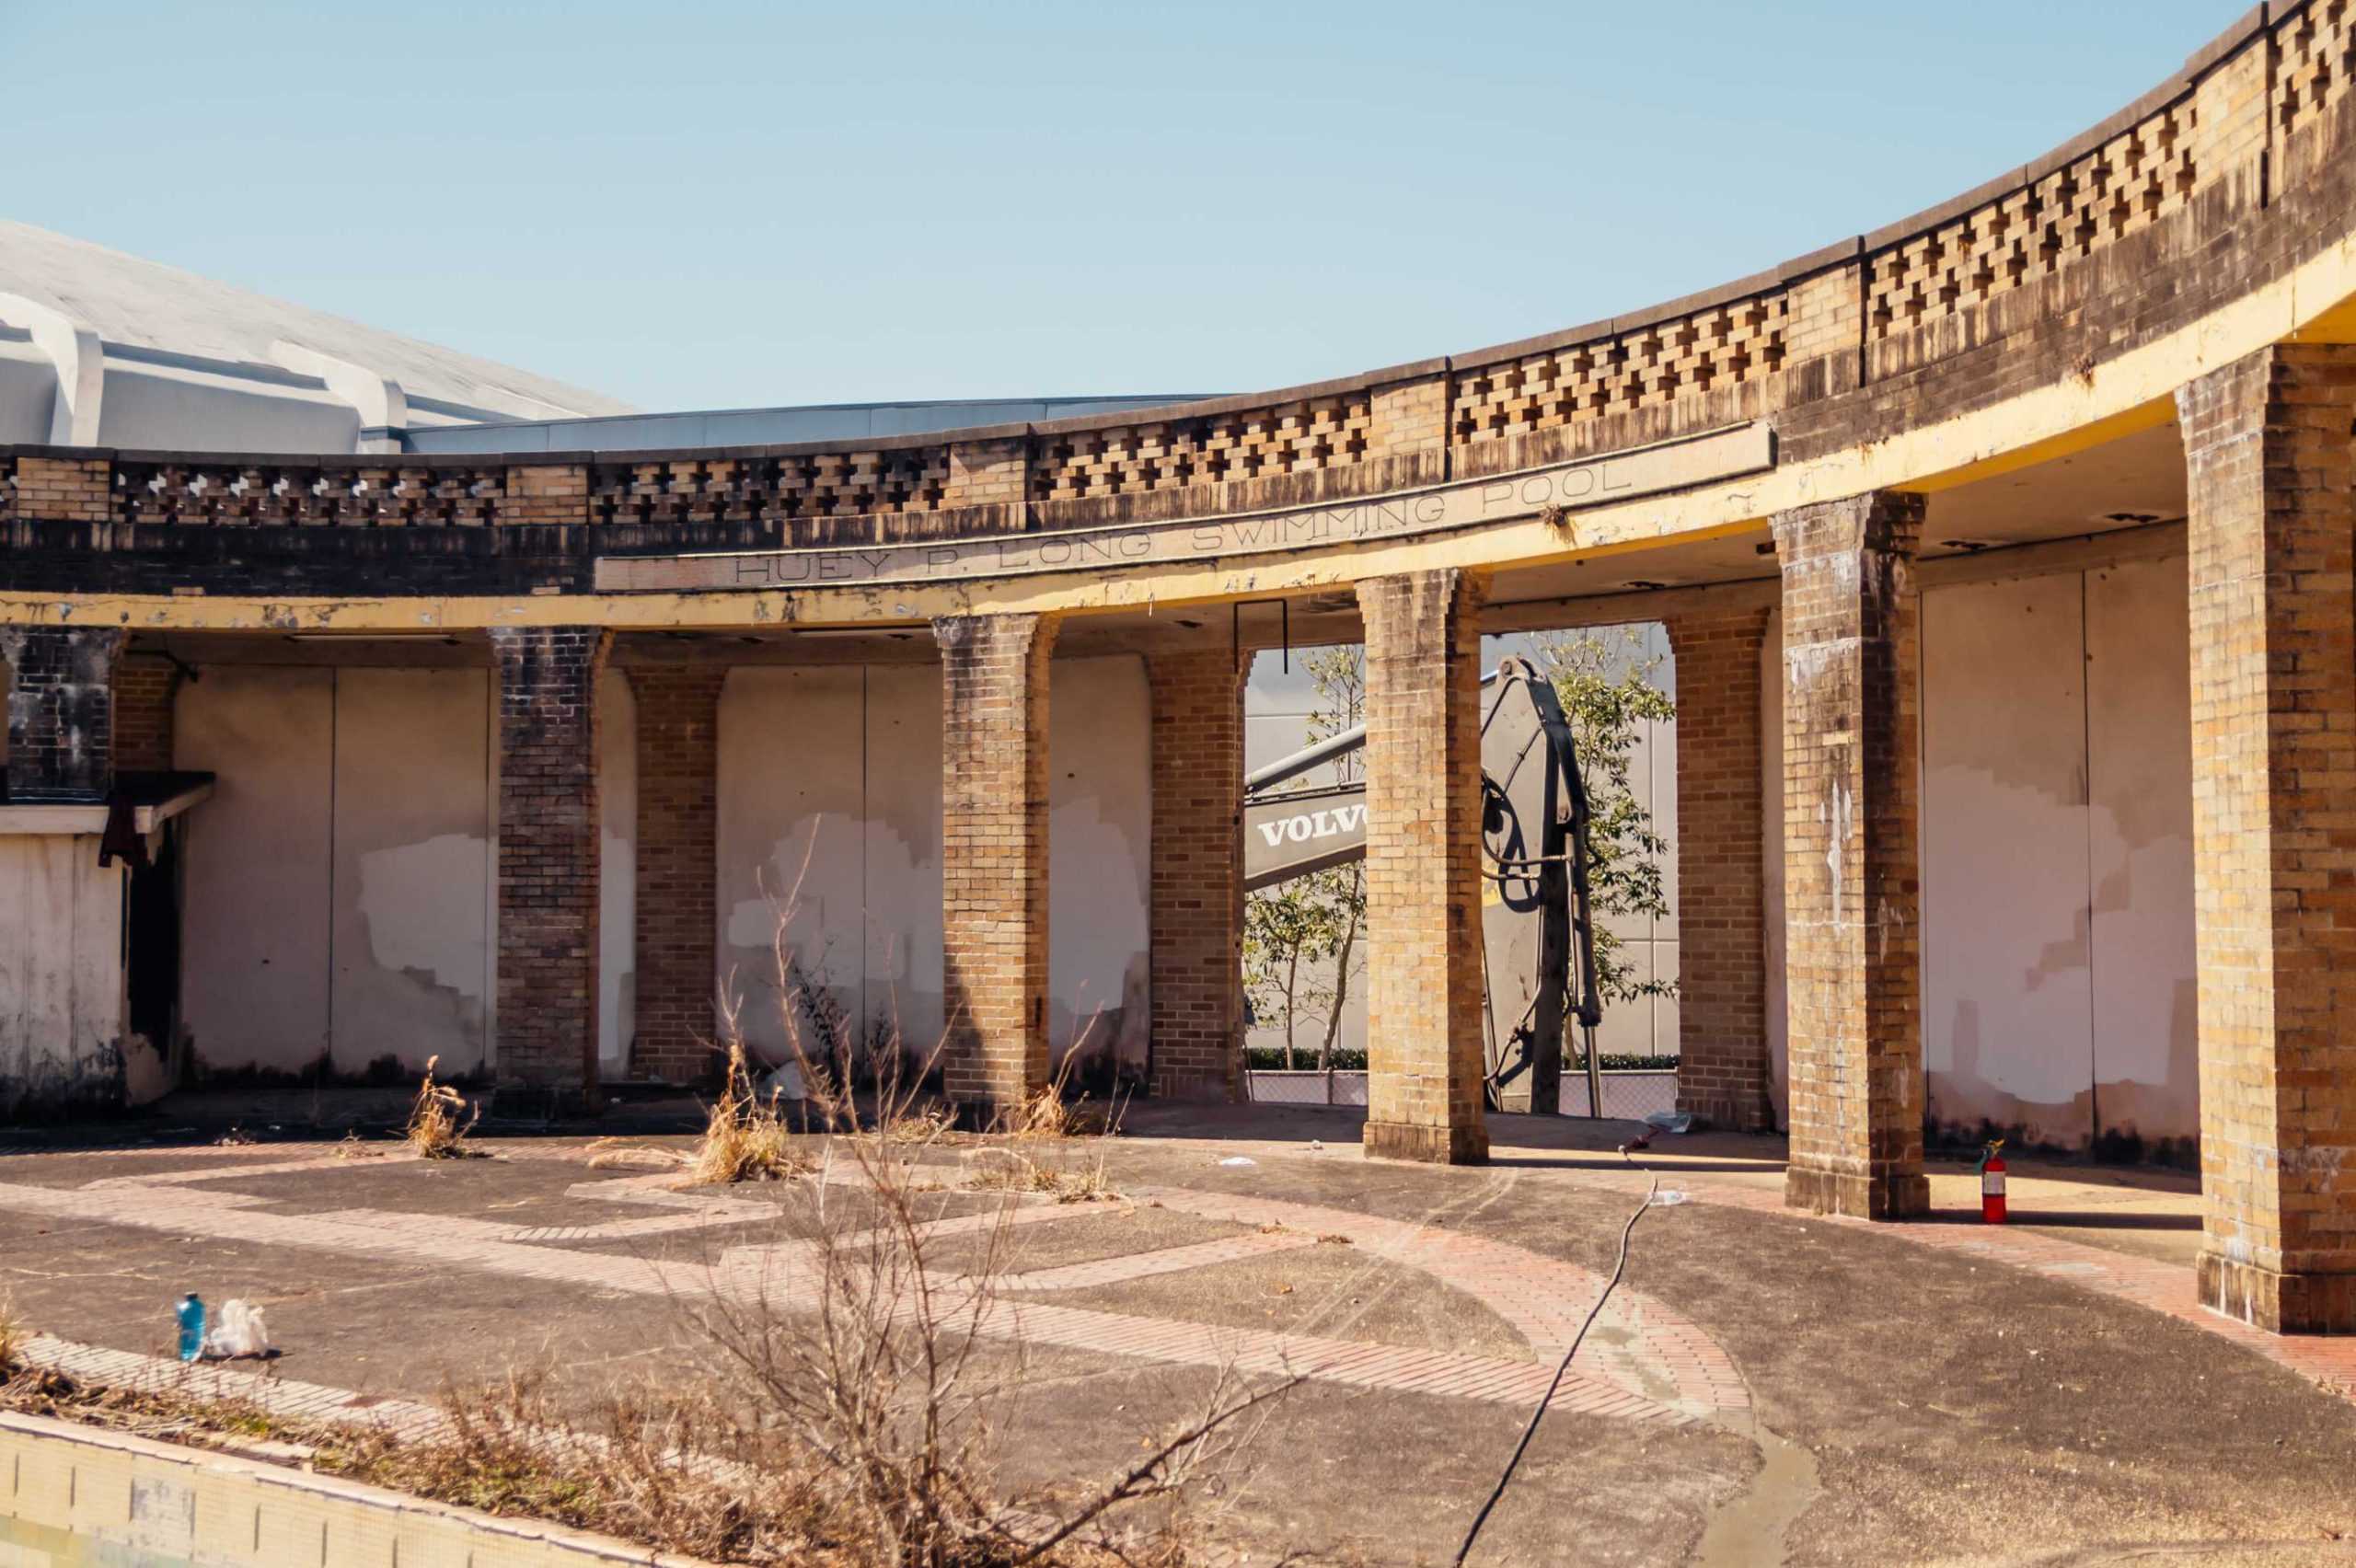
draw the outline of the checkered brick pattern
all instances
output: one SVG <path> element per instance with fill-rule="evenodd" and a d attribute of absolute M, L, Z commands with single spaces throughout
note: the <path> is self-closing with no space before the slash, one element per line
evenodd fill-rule
<path fill-rule="evenodd" d="M 2356 1332 L 2356 347 L 2279 346 L 2218 369 L 2178 394 L 2189 469 L 2195 884 L 2205 1240 L 2199 1268 L 2202 1301 L 2230 1316 L 2278 1332 Z"/>
<path fill-rule="evenodd" d="M 1357 585 L 1366 648 L 1369 1116 L 1363 1140 L 1370 1155 L 1475 1164 L 1487 1159 L 1484 1090 L 1480 836 L 1479 633 L 1476 619 L 1483 584 L 1467 573 L 1446 570 L 1363 580 Z"/>
<path fill-rule="evenodd" d="M 1783 577 L 1784 689 L 1783 726 L 1790 1157 L 1785 1200 L 1795 1207 L 1880 1218 L 1923 1213 L 1929 1201 L 1922 1159 L 1923 1068 L 1919 995 L 1918 604 L 1908 575 L 1924 513 L 1921 496 L 1883 492 L 1782 513 L 1773 522 Z"/>
<path fill-rule="evenodd" d="M 1677 674 L 1677 812 L 1680 1056 L 1675 1105 L 1720 1126 L 1756 1131 L 1773 1126 L 1767 1029 L 1760 666 L 1769 614 L 1764 608 L 1684 616 L 1666 623 Z"/>
<path fill-rule="evenodd" d="M 1043 501 L 1149 492 L 1347 467 L 1362 461 L 1375 439 L 1374 395 L 1362 390 L 1232 414 L 1104 427 L 1082 432 L 1039 436 L 1031 471 L 1031 497 Z"/>
<path fill-rule="evenodd" d="M 589 469 L 590 516 L 600 524 L 674 525 L 935 512 L 949 503 L 952 474 L 951 449 L 941 445 L 887 450 L 858 450 L 774 457 L 659 459 L 626 464 L 596 464 Z"/>
<path fill-rule="evenodd" d="M 1151 869 L 1149 905 L 1150 1071 L 1154 1094 L 1233 1100 L 1239 1095 L 1242 1032 L 1241 950 L 1243 903 L 1239 847 L 1243 757 L 1243 679 L 1237 659 L 1225 649 L 1203 652 L 1156 652 L 1146 661 L 1151 700 Z"/>
<path fill-rule="evenodd" d="M 719 697 L 727 674 L 724 664 L 637 665 L 627 673 L 637 701 L 636 1036 L 630 1066 L 632 1076 L 696 1083 L 713 1077 L 720 1059 L 714 1049 L 717 971 L 717 752 Z"/>
<path fill-rule="evenodd" d="M 1779 289 L 1643 328 L 1493 364 L 1459 369 L 1449 425 L 1454 444 L 1465 445 L 1587 422 L 1610 415 L 1668 405 L 1682 396 L 1761 380 L 1782 370 L 1788 354 L 1794 300 L 1792 291 Z"/>
<path fill-rule="evenodd" d="M 2316 0 L 2274 26 L 2277 53 L 2271 98 L 2274 120 L 2285 138 L 2320 121 L 2347 96 L 2356 77 L 2356 0 Z"/>
<path fill-rule="evenodd" d="M 2188 103 L 2163 110 L 2060 168 L 1944 224 L 1865 257 L 1866 327 L 1872 340 L 1883 340 L 1986 303 L 2008 292 L 2059 273 L 2099 249 L 2139 232 L 2188 203 L 2197 187 L 2193 110 Z"/>
<path fill-rule="evenodd" d="M 597 975 L 600 868 L 595 686 L 610 638 L 601 628 L 496 628 L 490 633 L 498 671 L 497 1073 L 502 1084 L 595 1093 L 597 1069 Z"/>
<path fill-rule="evenodd" d="M 944 1093 L 978 1120 L 1011 1111 L 1047 1082 L 1048 847 L 1047 773 L 1049 660 L 1058 624 L 1052 617 L 1020 614 L 942 618 L 933 624 L 943 663 L 943 789 L 942 852 L 946 1037 L 943 1059 Z"/>
<path fill-rule="evenodd" d="M 127 633 L 121 628 L 0 627 L 0 654 L 8 670 L 6 799 L 13 803 L 100 801 L 111 791 L 113 774 L 113 686 L 116 668 Z"/>

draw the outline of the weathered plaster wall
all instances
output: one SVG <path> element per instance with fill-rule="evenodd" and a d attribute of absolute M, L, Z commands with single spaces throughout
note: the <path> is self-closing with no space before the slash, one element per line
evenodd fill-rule
<path fill-rule="evenodd" d="M 1952 1136 L 1976 1136 L 1984 1121 L 2015 1136 L 2120 1156 L 2185 1159 L 2198 1133 L 2191 847 L 2190 727 L 2185 563 L 2178 558 L 2071 572 L 1931 588 L 1923 594 L 1923 819 L 1924 1046 L 1928 1115 Z M 1767 798 L 1768 1014 L 1778 1115 L 1786 1109 L 1780 787 L 1780 624 L 1772 622 L 1761 676 Z"/>
<path fill-rule="evenodd" d="M 325 1058 L 338 1073 L 360 1073 L 386 1056 L 412 1071 L 434 1055 L 451 1075 L 486 1066 L 495 1036 L 494 911 L 490 672 L 479 669 L 339 669 L 220 665 L 180 686 L 177 705 L 175 766 L 216 773 L 215 794 L 188 818 L 182 987 L 185 1025 L 207 1068 L 300 1072 Z M 634 761 L 628 693 L 612 681 L 601 689 L 607 846 L 604 894 L 625 907 L 604 922 L 600 1056 L 617 1062 L 628 1046 Z"/>
<path fill-rule="evenodd" d="M 718 850 L 720 968 L 741 996 L 746 1038 L 767 1053 L 785 1050 L 786 1028 L 771 942 L 782 918 L 790 954 L 858 1040 L 899 1037 L 912 1051 L 930 1054 L 942 1032 L 941 675 L 933 665 L 743 667 L 731 673 L 721 699 Z M 1138 659 L 1056 661 L 1050 703 L 1050 1041 L 1058 1057 L 1084 1034 L 1090 1056 L 1110 1052 L 1136 1074 L 1145 1067 L 1146 860 L 1150 821 L 1147 692 Z"/>
<path fill-rule="evenodd" d="M 468 1071 L 484 1064 L 489 1040 L 487 1005 L 492 990 L 486 938 L 490 886 L 489 679 L 482 671 L 352 669 L 337 672 L 334 682 L 332 923 L 329 1031 L 331 1061 L 339 1071 L 356 1072 L 386 1055 L 413 1066 L 436 1053 L 448 1072 Z"/>

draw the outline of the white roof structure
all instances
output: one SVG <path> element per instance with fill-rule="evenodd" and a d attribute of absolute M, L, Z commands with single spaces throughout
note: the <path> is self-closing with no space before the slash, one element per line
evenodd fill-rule
<path fill-rule="evenodd" d="M 618 399 L 26 225 L 0 220 L 0 443 L 49 443 L 151 449 L 341 452 L 398 450 L 410 428 L 625 415 L 636 410 Z"/>

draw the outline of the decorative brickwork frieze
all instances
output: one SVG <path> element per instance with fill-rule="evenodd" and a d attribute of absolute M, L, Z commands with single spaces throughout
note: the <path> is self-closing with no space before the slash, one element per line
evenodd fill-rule
<path fill-rule="evenodd" d="M 6 659 L 8 673 L 6 798 L 12 803 L 101 801 L 110 793 L 113 773 L 113 682 L 126 634 L 121 628 L 0 627 L 0 659 Z"/>
<path fill-rule="evenodd" d="M 1635 329 L 1488 364 L 1461 367 L 1457 373 L 1449 427 L 1454 444 L 1467 445 L 1572 425 L 1673 402 L 1680 397 L 1764 379 L 1782 369 L 1790 352 L 1791 293 L 1780 288 Z"/>
<path fill-rule="evenodd" d="M 942 856 L 946 1031 L 942 1065 L 944 1093 L 976 1121 L 1011 1112 L 1049 1081 L 1045 1005 L 1048 979 L 1048 835 L 1047 775 L 1049 661 L 1058 624 L 1053 617 L 1013 614 L 945 617 L 932 623 L 943 664 L 943 794 Z"/>
<path fill-rule="evenodd" d="M 1726 611 L 1696 610 L 1666 622 L 1675 664 L 1677 698 L 1677 857 L 1680 1051 L 1677 1105 L 1723 1127 L 1757 1131 L 1773 1125 L 1767 1025 L 1760 667 L 1769 612 L 1752 608 Z"/>
<path fill-rule="evenodd" d="M 2282 346 L 2243 358 L 2185 386 L 2177 398 L 2188 464 L 2195 885 L 2204 1244 L 2197 1272 L 2204 1304 L 2273 1332 L 2356 1332 L 2356 346 Z"/>
<path fill-rule="evenodd" d="M 497 461 L 462 467 L 410 467 L 302 463 L 274 464 L 228 457 L 216 461 L 156 462 L 125 458 L 113 463 L 114 514 L 123 523 L 171 525 L 479 526 L 502 522 L 510 469 Z"/>
<path fill-rule="evenodd" d="M 2356 84 L 2356 0 L 2314 0 L 2277 24 L 2274 30 L 2277 52 L 2271 98 L 2274 121 L 2285 138 L 2316 122 L 2349 95 L 2352 84 Z"/>
<path fill-rule="evenodd" d="M 1999 295 L 2048 277 L 2151 225 L 2189 202 L 2200 180 L 2195 160 L 2194 110 L 2189 103 L 2169 106 L 2062 167 L 1900 242 L 1866 256 L 1866 329 L 1876 341 L 1988 302 Z"/>
<path fill-rule="evenodd" d="M 594 627 L 492 628 L 498 678 L 497 1073 L 502 1084 L 583 1092 L 594 1099 L 597 1080 L 600 860 L 596 689 L 610 635 Z"/>
<path fill-rule="evenodd" d="M 688 1083 L 709 1079 L 716 1071 L 717 922 L 717 748 L 719 699 L 728 669 L 717 663 L 634 666 L 628 672 L 637 710 L 638 815 L 636 826 L 636 1036 L 630 1066 L 633 1076 Z"/>
<path fill-rule="evenodd" d="M 663 525 L 761 522 L 766 520 L 930 513 L 947 505 L 951 476 L 950 450 L 945 444 L 878 450 L 851 450 L 786 456 L 673 458 L 594 465 L 590 471 L 591 516 L 599 524 Z"/>
<path fill-rule="evenodd" d="M 1356 588 L 1365 628 L 1366 692 L 1369 1111 L 1363 1140 L 1369 1155 L 1453 1163 L 1480 1163 L 1488 1156 L 1484 1104 L 1480 708 L 1480 579 L 1452 568 L 1362 580 Z"/>
<path fill-rule="evenodd" d="M 1918 783 L 1918 600 L 1909 578 L 1924 512 L 1921 496 L 1888 491 L 1796 509 L 1773 519 L 1783 579 L 1783 755 L 1790 1155 L 1785 1200 L 1792 1206 L 1879 1219 L 1921 1214 L 1929 1203 L 1922 1155 L 1923 1100 L 1921 1018 Z M 1681 975 L 1698 966 L 1684 956 Z"/>
<path fill-rule="evenodd" d="M 1048 501 L 1168 490 L 1353 466 L 1364 460 L 1374 439 L 1373 393 L 1363 389 L 1226 414 L 1103 426 L 1083 432 L 1040 435 L 1031 474 L 1031 498 Z"/>
<path fill-rule="evenodd" d="M 1155 653 L 1146 661 L 1151 698 L 1151 802 L 1149 914 L 1150 1068 L 1154 1094 L 1230 1100 L 1240 1085 L 1242 1024 L 1241 960 L 1243 900 L 1239 846 L 1243 757 L 1243 680 L 1236 658 L 1224 648 L 1204 651 Z"/>
<path fill-rule="evenodd" d="M 165 771 L 173 767 L 174 710 L 180 677 L 179 669 L 168 661 L 152 656 L 128 656 L 120 661 L 115 671 L 112 712 L 113 765 L 120 771 Z"/>

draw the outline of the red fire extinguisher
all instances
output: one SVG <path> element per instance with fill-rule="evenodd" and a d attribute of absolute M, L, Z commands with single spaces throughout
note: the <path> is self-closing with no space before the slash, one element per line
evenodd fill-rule
<path fill-rule="evenodd" d="M 1980 1164 L 1983 1223 L 2003 1225 L 2007 1219 L 2006 1180 L 2007 1168 L 2001 1155 L 2002 1140 L 1992 1140 L 1987 1144 Z"/>

